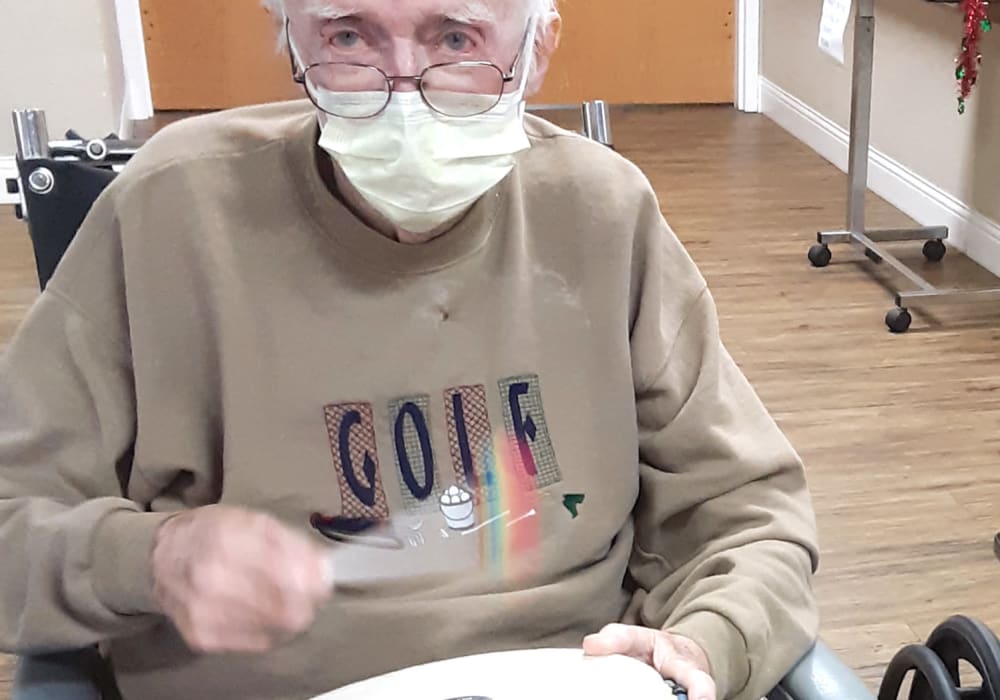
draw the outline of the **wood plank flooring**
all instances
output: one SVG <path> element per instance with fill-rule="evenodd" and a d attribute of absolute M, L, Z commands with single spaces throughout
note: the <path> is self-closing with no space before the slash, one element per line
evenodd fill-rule
<path fill-rule="evenodd" d="M 1000 567 L 992 552 L 992 539 L 1000 524 L 1000 306 L 946 307 L 915 313 L 913 331 L 900 337 L 887 333 L 882 318 L 893 302 L 884 284 L 901 282 L 851 249 L 834 247 L 834 264 L 823 270 L 812 269 L 804 256 L 818 229 L 841 227 L 846 187 L 841 174 L 762 116 L 740 114 L 728 108 L 696 108 L 616 110 L 613 125 L 617 147 L 645 170 L 660 195 L 663 209 L 712 285 L 729 348 L 806 461 L 821 529 L 823 561 L 816 585 L 823 611 L 823 636 L 874 689 L 890 656 L 902 645 L 925 637 L 933 626 L 954 612 L 970 613 L 1000 631 Z M 0 214 L 0 345 L 6 340 L 36 294 L 30 250 L 23 227 L 2 210 Z M 998 284 L 991 275 L 952 251 L 938 267 L 924 262 L 918 245 L 900 244 L 901 255 L 935 282 L 973 288 Z M 911 222 L 876 198 L 869 205 L 872 226 L 896 227 Z M 0 667 L 0 698 L 10 673 Z"/>

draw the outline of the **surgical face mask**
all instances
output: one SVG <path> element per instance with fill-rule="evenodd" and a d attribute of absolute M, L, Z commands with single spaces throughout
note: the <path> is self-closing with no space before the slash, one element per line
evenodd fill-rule
<path fill-rule="evenodd" d="M 514 167 L 517 154 L 531 147 L 524 130 L 524 99 L 528 73 L 527 65 L 536 30 L 531 26 L 521 54 L 521 80 L 516 90 L 503 95 L 499 103 L 486 113 L 470 117 L 449 117 L 432 110 L 425 102 L 419 91 L 395 92 L 385 110 L 375 118 L 353 119 L 326 115 L 319 144 L 338 164 L 347 178 L 371 206 L 403 230 L 417 234 L 429 232 L 459 217 L 487 192 L 507 176 Z M 316 89 L 314 96 L 319 105 L 337 105 L 337 111 L 343 111 L 345 104 L 352 105 L 361 113 L 377 110 L 385 101 L 385 92 L 333 92 Z M 450 98 L 457 100 L 496 99 L 491 96 L 455 93 Z"/>

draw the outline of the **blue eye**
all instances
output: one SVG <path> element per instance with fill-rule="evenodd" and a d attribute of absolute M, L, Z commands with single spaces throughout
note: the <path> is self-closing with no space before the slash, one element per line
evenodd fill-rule
<path fill-rule="evenodd" d="M 344 30 L 334 35 L 332 43 L 337 47 L 342 48 L 352 48 L 358 45 L 361 41 L 361 37 L 358 32 L 351 30 Z"/>
<path fill-rule="evenodd" d="M 452 32 L 444 36 L 444 46 L 450 50 L 458 52 L 465 51 L 468 47 L 470 42 L 469 38 L 466 34 L 459 32 Z"/>

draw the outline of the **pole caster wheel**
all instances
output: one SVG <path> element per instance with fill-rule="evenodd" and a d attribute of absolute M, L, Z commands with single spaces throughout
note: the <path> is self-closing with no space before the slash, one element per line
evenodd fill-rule
<path fill-rule="evenodd" d="M 889 311 L 885 320 L 887 326 L 892 333 L 900 334 L 905 333 L 909 330 L 912 322 L 912 317 L 908 310 L 903 308 L 896 308 Z"/>
<path fill-rule="evenodd" d="M 821 268 L 828 266 L 832 259 L 832 254 L 828 245 L 824 244 L 818 244 L 811 247 L 808 253 L 809 260 L 814 267 Z"/>
<path fill-rule="evenodd" d="M 946 246 L 942 240 L 933 239 L 926 242 L 923 247 L 923 254 L 928 261 L 933 262 L 939 262 L 945 257 L 947 250 Z"/>

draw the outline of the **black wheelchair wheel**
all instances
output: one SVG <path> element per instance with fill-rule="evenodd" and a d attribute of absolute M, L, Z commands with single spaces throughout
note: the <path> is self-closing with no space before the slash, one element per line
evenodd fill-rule
<path fill-rule="evenodd" d="M 924 645 L 913 644 L 905 647 L 898 652 L 889 663 L 878 694 L 878 700 L 898 700 L 905 679 L 909 672 L 915 671 L 914 689 L 921 680 L 924 694 L 918 695 L 911 690 L 910 700 L 963 700 L 944 662 L 932 651 Z"/>
<path fill-rule="evenodd" d="M 964 696 L 985 700 L 1000 700 L 1000 642 L 992 631 L 980 621 L 961 615 L 949 617 L 929 635 L 926 646 L 942 660 L 954 684 Z M 963 660 L 971 665 L 981 677 L 981 686 L 977 688 L 964 688 L 960 674 L 960 664 Z M 913 698 L 933 698 L 925 683 L 918 679 L 913 683 Z"/>

